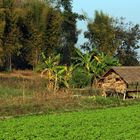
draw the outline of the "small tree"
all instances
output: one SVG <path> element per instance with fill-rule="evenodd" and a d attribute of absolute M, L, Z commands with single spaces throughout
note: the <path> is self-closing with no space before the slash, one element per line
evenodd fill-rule
<path fill-rule="evenodd" d="M 45 72 L 46 73 L 47 73 L 46 77 L 49 83 L 47 84 L 52 85 L 53 83 L 53 87 L 50 87 L 55 91 L 61 86 L 59 85 L 63 85 L 63 87 L 69 88 L 69 81 L 71 77 L 73 69 L 74 69 L 74 66 L 73 65 L 68 67 L 69 66 L 65 66 L 59 65 L 60 61 L 60 54 L 59 54 L 55 56 L 51 56 L 47 58 L 45 56 L 43 52 L 42 55 L 42 56 L 44 60 L 45 64 L 45 68 L 41 73 L 41 78 Z"/>

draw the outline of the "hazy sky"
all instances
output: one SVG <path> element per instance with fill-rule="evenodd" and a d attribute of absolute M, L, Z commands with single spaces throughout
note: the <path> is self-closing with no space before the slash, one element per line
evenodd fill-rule
<path fill-rule="evenodd" d="M 140 0 L 73 0 L 73 7 L 74 11 L 79 12 L 77 13 L 82 13 L 82 9 L 87 12 L 90 17 L 93 17 L 95 9 L 96 10 L 101 10 L 106 13 L 114 17 L 121 17 L 121 16 L 125 17 L 129 20 L 133 22 L 140 22 Z"/>
<path fill-rule="evenodd" d="M 127 22 L 131 21 L 132 23 L 136 23 L 140 24 L 140 0 L 73 0 L 73 9 L 74 11 L 82 14 L 82 10 L 83 10 L 87 13 L 90 18 L 93 18 L 94 16 L 94 11 L 97 10 L 101 10 L 105 13 L 106 13 L 111 16 L 116 17 L 125 17 Z M 86 30 L 86 26 L 84 22 L 78 22 L 78 28 L 82 29 L 83 31 Z M 83 37 L 80 37 L 78 44 L 79 46 L 83 41 Z"/>

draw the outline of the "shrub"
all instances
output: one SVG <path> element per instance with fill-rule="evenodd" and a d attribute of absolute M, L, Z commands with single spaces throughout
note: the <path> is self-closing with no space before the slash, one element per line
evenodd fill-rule
<path fill-rule="evenodd" d="M 70 85 L 75 88 L 83 88 L 89 85 L 90 85 L 91 81 L 91 75 L 89 75 L 81 68 L 76 68 L 73 72 L 72 77 L 70 81 Z"/>

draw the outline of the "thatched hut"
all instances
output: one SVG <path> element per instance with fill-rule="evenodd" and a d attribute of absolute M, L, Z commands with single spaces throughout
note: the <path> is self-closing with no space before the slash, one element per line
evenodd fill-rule
<path fill-rule="evenodd" d="M 116 95 L 123 95 L 123 99 L 125 99 L 127 97 L 131 97 L 135 98 L 139 96 L 140 90 L 140 66 L 135 67 L 133 66 L 126 66 L 122 67 L 113 67 L 102 76 L 103 77 L 99 79 L 98 84 L 100 88 L 101 88 L 103 92 L 103 96 Z"/>

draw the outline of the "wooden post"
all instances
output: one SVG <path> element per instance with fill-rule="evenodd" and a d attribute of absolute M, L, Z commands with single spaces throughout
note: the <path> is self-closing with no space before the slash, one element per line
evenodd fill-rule
<path fill-rule="evenodd" d="M 22 93 L 23 103 L 25 100 L 25 82 L 23 77 L 23 84 L 22 89 Z"/>
<path fill-rule="evenodd" d="M 106 96 L 106 91 L 107 90 L 103 89 L 102 94 L 102 96 L 106 98 L 107 94 Z"/>
<path fill-rule="evenodd" d="M 126 90 L 124 93 L 123 100 L 127 99 L 126 98 Z"/>
<path fill-rule="evenodd" d="M 138 83 L 137 81 L 136 89 L 137 95 L 137 99 L 139 97 L 138 92 Z"/>

